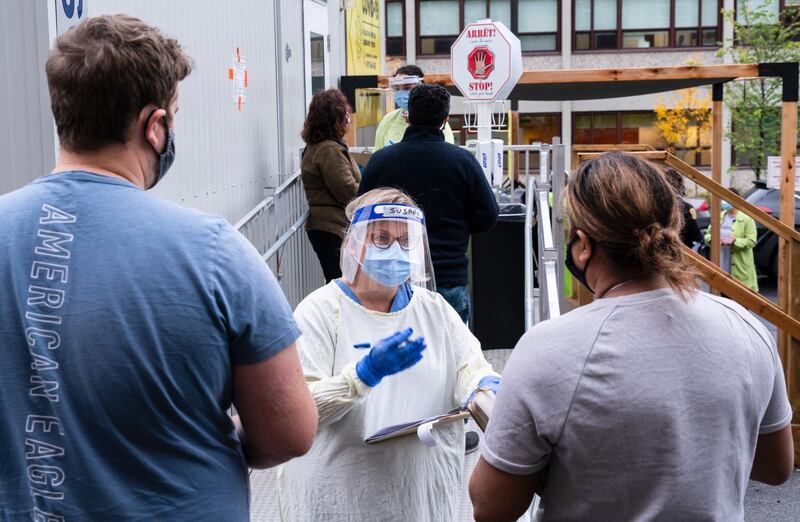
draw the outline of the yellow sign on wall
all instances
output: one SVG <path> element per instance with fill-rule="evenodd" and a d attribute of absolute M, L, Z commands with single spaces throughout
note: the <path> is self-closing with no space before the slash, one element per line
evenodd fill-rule
<path fill-rule="evenodd" d="M 355 6 L 346 9 L 347 63 L 347 75 L 377 75 L 381 73 L 381 59 L 380 0 L 355 0 Z"/>

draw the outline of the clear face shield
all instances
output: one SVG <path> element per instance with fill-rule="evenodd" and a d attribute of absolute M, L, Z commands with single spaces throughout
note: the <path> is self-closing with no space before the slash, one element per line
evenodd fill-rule
<path fill-rule="evenodd" d="M 342 247 L 341 260 L 343 279 L 353 286 L 365 289 L 377 286 L 395 288 L 406 282 L 435 291 L 435 281 L 423 212 L 418 208 L 408 205 L 389 203 L 382 203 L 359 208 L 354 214 Z"/>
<path fill-rule="evenodd" d="M 418 84 L 422 83 L 422 79 L 417 76 L 398 76 L 389 79 L 389 84 L 394 96 L 395 106 L 405 112 L 408 110 L 408 100 L 410 91 Z"/>

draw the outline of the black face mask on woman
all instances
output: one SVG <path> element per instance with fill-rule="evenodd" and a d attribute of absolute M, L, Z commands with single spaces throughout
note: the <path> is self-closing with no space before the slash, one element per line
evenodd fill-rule
<path fill-rule="evenodd" d="M 574 277 L 578 280 L 578 282 L 588 289 L 592 294 L 594 291 L 589 285 L 586 279 L 586 272 L 592 257 L 587 260 L 583 270 L 579 269 L 575 263 L 572 254 L 572 246 L 579 238 L 576 232 L 574 233 L 572 238 L 567 245 L 566 252 L 565 264 Z"/>

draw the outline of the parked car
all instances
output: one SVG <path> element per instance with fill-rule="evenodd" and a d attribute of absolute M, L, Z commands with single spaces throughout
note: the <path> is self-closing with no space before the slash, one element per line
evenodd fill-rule
<path fill-rule="evenodd" d="M 756 267 L 763 273 L 776 278 L 778 271 L 778 236 L 756 220 L 758 237 L 754 252 Z M 780 195 L 779 190 L 767 187 L 763 182 L 755 182 L 755 186 L 745 196 L 746 200 L 777 219 L 780 219 Z M 795 222 L 795 229 L 800 231 L 800 193 L 796 192 L 794 196 Z"/>

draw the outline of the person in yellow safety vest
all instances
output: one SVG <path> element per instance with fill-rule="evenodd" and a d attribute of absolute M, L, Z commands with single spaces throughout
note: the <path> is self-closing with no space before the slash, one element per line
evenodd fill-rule
<path fill-rule="evenodd" d="M 564 267 L 563 274 L 563 295 L 566 297 L 573 298 L 573 292 L 572 281 L 573 277 L 569 270 Z M 548 195 L 549 204 L 552 212 L 554 204 L 554 195 L 552 191 Z M 566 232 L 569 228 L 568 219 L 565 215 L 563 225 Z M 554 213 L 551 213 L 551 220 L 555 221 L 555 217 Z"/>
<path fill-rule="evenodd" d="M 720 240 L 721 245 L 727 245 L 731 247 L 731 266 L 730 270 L 731 276 L 738 280 L 755 292 L 759 290 L 753 250 L 757 240 L 757 232 L 755 222 L 751 217 L 739 211 L 727 202 L 723 200 L 722 204 Z M 711 237 L 711 230 L 709 226 L 705 234 L 705 243 L 710 245 Z M 730 188 L 737 196 L 739 192 L 735 189 Z"/>
<path fill-rule="evenodd" d="M 394 92 L 396 109 L 386 114 L 379 124 L 376 133 L 374 151 L 401 141 L 408 126 L 408 96 L 411 90 L 418 84 L 423 82 L 423 71 L 415 65 L 407 65 L 397 69 L 394 75 L 390 80 L 390 86 Z M 443 131 L 446 142 L 453 144 L 455 138 L 448 122 L 446 123 Z"/>

